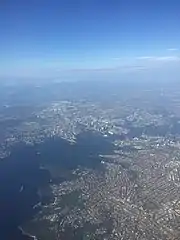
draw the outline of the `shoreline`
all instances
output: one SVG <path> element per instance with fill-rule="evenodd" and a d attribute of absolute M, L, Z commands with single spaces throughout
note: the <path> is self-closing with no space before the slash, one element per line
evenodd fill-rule
<path fill-rule="evenodd" d="M 22 227 L 18 227 L 18 228 L 21 232 L 23 237 L 24 234 L 24 236 L 29 238 L 33 240 L 38 240 L 36 236 L 31 235 L 23 230 Z"/>

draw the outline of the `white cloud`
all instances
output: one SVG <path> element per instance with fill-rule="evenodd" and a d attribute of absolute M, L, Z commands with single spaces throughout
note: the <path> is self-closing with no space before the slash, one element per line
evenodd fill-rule
<path fill-rule="evenodd" d="M 168 61 L 166 62 L 171 61 L 180 61 L 180 57 L 176 56 L 141 56 L 143 57 L 138 57 L 135 59 L 139 60 L 143 60 L 158 61 Z"/>
<path fill-rule="evenodd" d="M 174 48 L 170 48 L 166 50 L 170 51 L 178 51 L 180 49 Z"/>
<path fill-rule="evenodd" d="M 150 56 L 142 56 L 140 57 L 135 58 L 138 60 L 151 60 L 155 58 L 156 57 Z"/>
<path fill-rule="evenodd" d="M 163 57 L 158 57 L 154 60 L 161 61 L 180 61 L 180 57 L 176 56 L 165 56 Z"/>

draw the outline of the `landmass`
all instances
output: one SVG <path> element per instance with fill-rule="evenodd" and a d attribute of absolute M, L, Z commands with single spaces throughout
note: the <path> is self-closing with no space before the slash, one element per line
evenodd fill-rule
<path fill-rule="evenodd" d="M 140 83 L 136 86 L 114 82 L 103 83 L 99 82 L 78 83 L 58 83 L 49 85 L 16 87 L 8 86 L 4 87 L 6 94 L 2 99 L 2 103 L 0 111 L 1 131 L 0 147 L 1 167 L 1 212 L 3 212 L 0 224 L 4 228 L 3 235 L 10 229 L 9 218 L 14 230 L 20 227 L 26 232 L 40 240 L 73 239 L 133 239 L 178 240 L 180 235 L 180 124 L 180 87 L 178 83 L 171 84 L 159 82 L 156 86 L 149 84 Z M 12 203 L 11 195 L 16 196 Z M 44 96 L 49 91 L 48 99 Z M 21 208 L 26 209 L 21 213 Z"/>

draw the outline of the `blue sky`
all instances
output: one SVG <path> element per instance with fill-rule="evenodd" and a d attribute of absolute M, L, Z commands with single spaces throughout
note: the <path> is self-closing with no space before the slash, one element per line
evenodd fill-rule
<path fill-rule="evenodd" d="M 180 0 L 50 0 L 2 0 L 0 4 L 0 76 L 31 77 L 46 76 L 53 77 L 57 77 L 64 71 L 68 74 L 76 69 L 84 72 L 99 69 L 123 69 L 123 67 L 131 66 L 137 69 L 142 68 L 153 68 L 159 66 L 163 71 L 163 66 L 178 66 L 179 61 L 180 37 Z"/>

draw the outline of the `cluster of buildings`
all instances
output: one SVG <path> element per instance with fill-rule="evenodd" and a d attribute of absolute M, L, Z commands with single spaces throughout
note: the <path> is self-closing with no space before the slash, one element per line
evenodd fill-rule
<path fill-rule="evenodd" d="M 37 222 L 46 222 L 46 226 L 57 236 L 62 236 L 67 239 L 69 232 L 65 229 L 73 229 L 73 232 L 82 231 L 83 239 L 141 239 L 139 240 L 148 239 L 160 240 L 171 239 L 177 240 L 180 233 L 178 224 L 180 219 L 180 143 L 178 135 L 174 136 L 169 133 L 155 135 L 150 133 L 149 126 L 157 128 L 164 126 L 172 127 L 171 119 L 175 116 L 166 116 L 154 113 L 124 105 L 120 102 L 115 102 L 107 106 L 101 103 L 95 103 L 83 101 L 76 102 L 60 101 L 49 105 L 40 110 L 33 111 L 29 120 L 7 129 L 6 137 L 1 144 L 1 157 L 9 153 L 11 147 L 20 141 L 31 145 L 42 142 L 46 139 L 54 136 L 59 137 L 71 142 L 72 144 L 76 142 L 77 135 L 85 131 L 90 131 L 97 132 L 113 144 L 115 150 L 110 154 L 101 154 L 101 169 L 91 169 L 79 167 L 70 173 L 75 177 L 58 184 L 51 184 L 52 191 L 54 196 L 54 202 L 42 207 L 41 213 L 36 216 L 31 224 L 37 224 Z"/>

